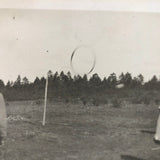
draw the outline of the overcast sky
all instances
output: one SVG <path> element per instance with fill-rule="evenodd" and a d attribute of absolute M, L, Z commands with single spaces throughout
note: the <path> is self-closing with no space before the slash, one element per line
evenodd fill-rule
<path fill-rule="evenodd" d="M 91 56 L 89 55 L 91 51 L 94 51 L 96 58 L 96 65 L 93 73 L 98 73 L 101 77 L 106 76 L 113 72 L 117 73 L 118 75 L 122 72 L 129 72 L 135 75 L 142 73 L 146 79 L 151 78 L 155 73 L 159 78 L 160 74 L 160 27 L 160 13 L 129 12 L 109 11 L 66 11 L 46 10 L 0 9 L 0 78 L 6 82 L 8 80 L 15 80 L 19 73 L 22 77 L 27 76 L 32 81 L 37 76 L 44 76 L 48 70 L 52 70 L 54 72 L 64 70 L 65 72 L 69 70 L 73 73 L 70 66 L 70 57 L 74 49 L 78 46 L 83 45 L 88 47 L 81 52 L 81 61 L 75 61 L 75 65 L 80 66 L 77 70 L 79 73 L 83 69 L 83 72 L 88 72 L 89 68 L 92 64 Z"/>

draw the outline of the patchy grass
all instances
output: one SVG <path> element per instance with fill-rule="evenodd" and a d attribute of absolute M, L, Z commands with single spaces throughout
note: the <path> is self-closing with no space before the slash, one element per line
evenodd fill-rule
<path fill-rule="evenodd" d="M 147 106 L 143 104 L 129 104 L 116 109 L 116 110 L 108 104 L 109 105 L 103 105 L 87 107 L 81 107 L 82 103 L 78 104 L 69 103 L 66 107 L 65 102 L 49 102 L 47 106 L 46 122 L 46 126 L 42 127 L 43 103 L 38 104 L 31 101 L 19 101 L 15 102 L 8 102 L 7 111 L 8 116 L 15 116 L 20 115 L 28 120 L 23 122 L 20 118 L 18 121 L 8 121 L 8 136 L 5 145 L 1 147 L 1 159 L 10 160 L 86 160 L 111 160 L 132 159 L 139 160 L 137 159 L 159 160 L 160 156 L 159 151 L 151 151 L 151 148 L 158 146 L 152 141 L 154 135 L 146 132 L 142 132 L 142 130 L 148 130 L 154 133 L 158 114 L 157 106 Z"/>

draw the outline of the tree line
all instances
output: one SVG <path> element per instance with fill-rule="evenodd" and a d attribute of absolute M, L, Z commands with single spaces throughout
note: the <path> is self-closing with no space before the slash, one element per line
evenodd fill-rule
<path fill-rule="evenodd" d="M 110 74 L 108 77 L 104 77 L 102 80 L 97 73 L 92 75 L 89 79 L 86 74 L 85 76 L 76 75 L 72 76 L 70 72 L 64 73 L 63 71 L 59 73 L 58 72 L 52 73 L 52 71 L 48 71 L 48 97 L 49 99 L 56 98 L 68 98 L 66 97 L 74 98 L 86 96 L 86 97 L 91 96 L 104 95 L 110 93 L 123 91 L 130 90 L 160 90 L 160 80 L 154 75 L 149 81 L 145 82 L 144 83 L 144 78 L 142 74 L 137 75 L 139 76 L 134 77 L 129 73 L 122 73 L 118 76 L 114 73 Z M 27 100 L 40 99 L 44 98 L 44 91 L 45 87 L 46 79 L 45 77 L 36 77 L 34 81 L 30 82 L 27 77 L 22 78 L 19 74 L 15 82 L 12 81 L 8 81 L 5 85 L 3 81 L 4 80 L 0 80 L 0 90 L 4 95 L 7 100 Z M 120 89 L 116 89 L 117 84 L 124 84 L 124 87 Z"/>

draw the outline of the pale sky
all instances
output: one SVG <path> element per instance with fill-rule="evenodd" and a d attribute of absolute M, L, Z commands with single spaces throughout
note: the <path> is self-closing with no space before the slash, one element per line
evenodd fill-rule
<path fill-rule="evenodd" d="M 136 12 L 131 10 L 128 12 L 123 12 L 118 10 L 112 11 L 105 10 L 101 11 L 93 10 L 88 11 L 82 10 L 76 11 L 72 10 L 62 11 L 49 8 L 36 10 L 34 9 L 22 9 L 0 9 L 0 78 L 6 82 L 8 80 L 15 80 L 19 73 L 22 77 L 27 76 L 31 82 L 37 76 L 44 76 L 48 70 L 52 70 L 53 72 L 62 70 L 66 71 L 71 70 L 70 63 L 70 57 L 74 49 L 78 46 L 83 45 L 87 46 L 91 50 L 93 50 L 96 56 L 96 65 L 93 73 L 98 73 L 101 77 L 106 76 L 113 72 L 117 73 L 118 75 L 122 72 L 129 72 L 135 75 L 142 73 L 145 77 L 145 79 L 150 79 L 155 73 L 159 78 L 160 74 L 160 65 L 159 61 L 160 57 L 160 13 L 153 13 L 149 10 L 144 12 Z M 77 71 L 87 72 L 92 62 L 89 58 L 88 52 L 86 50 L 82 53 L 82 63 L 77 61 L 76 65 L 79 67 Z"/>
<path fill-rule="evenodd" d="M 158 0 L 1 0 L 0 3 L 0 8 L 7 8 L 26 9 L 58 9 L 63 10 L 61 9 L 70 10 L 99 10 L 121 11 L 148 12 L 160 12 L 160 1 Z"/>

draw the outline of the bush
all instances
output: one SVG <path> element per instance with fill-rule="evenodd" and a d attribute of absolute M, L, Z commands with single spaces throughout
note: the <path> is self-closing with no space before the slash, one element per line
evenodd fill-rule
<path fill-rule="evenodd" d="M 151 101 L 150 97 L 146 96 L 143 98 L 143 102 L 145 105 L 149 105 Z"/>
<path fill-rule="evenodd" d="M 99 102 L 98 98 L 93 98 L 92 103 L 94 106 L 99 106 Z"/>
<path fill-rule="evenodd" d="M 142 104 L 149 105 L 151 103 L 152 99 L 150 95 L 143 95 L 141 96 L 137 96 L 135 97 L 130 101 L 134 104 Z"/>
<path fill-rule="evenodd" d="M 156 105 L 159 105 L 160 103 L 160 99 L 155 99 L 154 101 Z"/>
<path fill-rule="evenodd" d="M 82 102 L 84 106 L 87 104 L 87 101 L 84 99 Z"/>
<path fill-rule="evenodd" d="M 94 106 L 98 106 L 102 104 L 102 105 L 107 104 L 108 104 L 108 100 L 105 95 L 105 97 L 103 96 L 98 96 L 100 95 L 96 96 L 95 96 L 90 100 L 91 102 Z"/>
<path fill-rule="evenodd" d="M 111 100 L 112 107 L 116 108 L 120 108 L 121 106 L 121 100 L 117 99 L 119 98 L 115 98 Z"/>
<path fill-rule="evenodd" d="M 69 103 L 69 99 L 67 97 L 65 100 L 65 104 L 68 104 Z"/>
<path fill-rule="evenodd" d="M 35 105 L 40 105 L 44 103 L 44 101 L 39 99 L 40 100 L 35 100 L 30 104 Z"/>
<path fill-rule="evenodd" d="M 102 98 L 99 100 L 101 104 L 108 104 L 108 99 L 104 98 Z"/>
<path fill-rule="evenodd" d="M 80 99 L 84 106 L 86 106 L 87 102 L 87 99 L 85 97 L 81 97 Z"/>
<path fill-rule="evenodd" d="M 133 98 L 131 101 L 131 103 L 136 104 L 141 104 L 142 103 L 140 99 L 141 98 Z"/>

